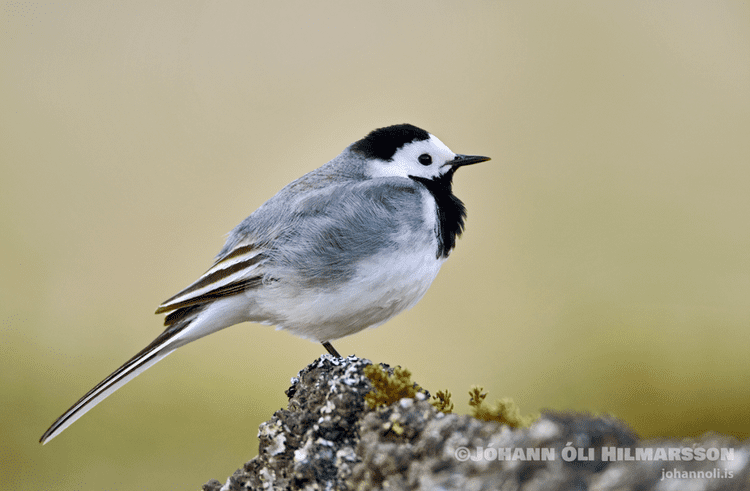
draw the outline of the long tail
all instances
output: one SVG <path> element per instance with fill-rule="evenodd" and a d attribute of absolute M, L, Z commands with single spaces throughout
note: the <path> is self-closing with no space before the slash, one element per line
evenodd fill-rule
<path fill-rule="evenodd" d="M 173 323 L 151 343 L 116 370 L 87 393 L 57 419 L 41 437 L 39 441 L 44 444 L 58 435 L 74 422 L 111 394 L 141 373 L 171 353 L 178 347 L 186 343 L 178 341 L 179 335 L 195 318 L 202 309 L 202 306 L 194 306 L 182 310 L 178 319 L 173 319 Z"/>

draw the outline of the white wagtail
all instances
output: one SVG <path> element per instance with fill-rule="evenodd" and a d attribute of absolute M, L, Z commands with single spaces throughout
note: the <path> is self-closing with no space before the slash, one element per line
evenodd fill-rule
<path fill-rule="evenodd" d="M 183 345 L 230 326 L 246 321 L 272 325 L 324 345 L 330 354 L 340 356 L 329 342 L 382 323 L 416 304 L 426 292 L 464 229 L 465 206 L 452 192 L 452 178 L 458 167 L 488 161 L 488 157 L 455 154 L 436 137 L 412 125 L 402 124 L 374 130 L 326 164 L 287 185 L 242 222 L 231 233 L 211 268 L 190 286 L 161 304 L 155 313 L 166 313 L 165 330 L 151 343 L 87 393 L 55 421 L 39 440 L 45 444 L 117 389 Z"/>

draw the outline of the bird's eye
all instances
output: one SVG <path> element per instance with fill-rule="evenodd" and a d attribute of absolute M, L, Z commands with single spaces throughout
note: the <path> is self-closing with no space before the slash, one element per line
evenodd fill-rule
<path fill-rule="evenodd" d="M 430 155 L 425 153 L 425 154 L 420 155 L 418 158 L 419 163 L 425 166 L 427 166 L 431 164 L 432 163 L 432 159 Z"/>

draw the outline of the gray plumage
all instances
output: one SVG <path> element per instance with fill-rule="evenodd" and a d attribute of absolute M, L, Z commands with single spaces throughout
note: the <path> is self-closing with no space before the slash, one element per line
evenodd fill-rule
<path fill-rule="evenodd" d="M 378 129 L 346 148 L 338 157 L 287 185 L 237 226 L 230 234 L 211 268 L 194 283 L 161 304 L 155 313 L 166 313 L 164 333 L 81 398 L 48 429 L 39 441 L 49 441 L 98 403 L 134 377 L 185 344 L 232 325 L 247 321 L 273 325 L 322 344 L 333 354 L 339 356 L 329 341 L 381 324 L 414 304 L 424 295 L 464 228 L 465 207 L 452 193 L 451 182 L 457 167 L 490 160 L 486 157 L 457 155 L 431 134 L 411 125 L 397 125 Z"/>

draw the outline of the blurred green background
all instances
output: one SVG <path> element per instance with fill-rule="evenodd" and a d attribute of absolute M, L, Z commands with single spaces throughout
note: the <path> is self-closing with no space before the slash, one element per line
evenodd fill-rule
<path fill-rule="evenodd" d="M 36 441 L 58 414 L 162 331 L 154 307 L 193 281 L 210 265 L 229 230 L 289 181 L 320 165 L 375 127 L 409 121 L 435 134 L 456 152 L 489 155 L 493 161 L 457 173 L 454 190 L 470 210 L 465 235 L 421 304 L 385 325 L 335 343 L 339 351 L 410 368 L 414 379 L 430 390 L 449 389 L 464 413 L 470 384 L 483 384 L 491 399 L 512 396 L 526 413 L 547 408 L 611 413 L 627 420 L 641 436 L 694 436 L 710 430 L 748 438 L 750 356 L 750 8 L 747 2 L 435 2 L 31 2 L 14 1 L 0 5 L 0 261 L 1 480 L 8 489 L 196 489 L 210 478 L 223 479 L 257 453 L 256 427 L 284 405 L 289 379 L 323 352 L 322 347 L 261 325 L 239 325 L 183 348 L 123 388 L 45 447 Z"/>

